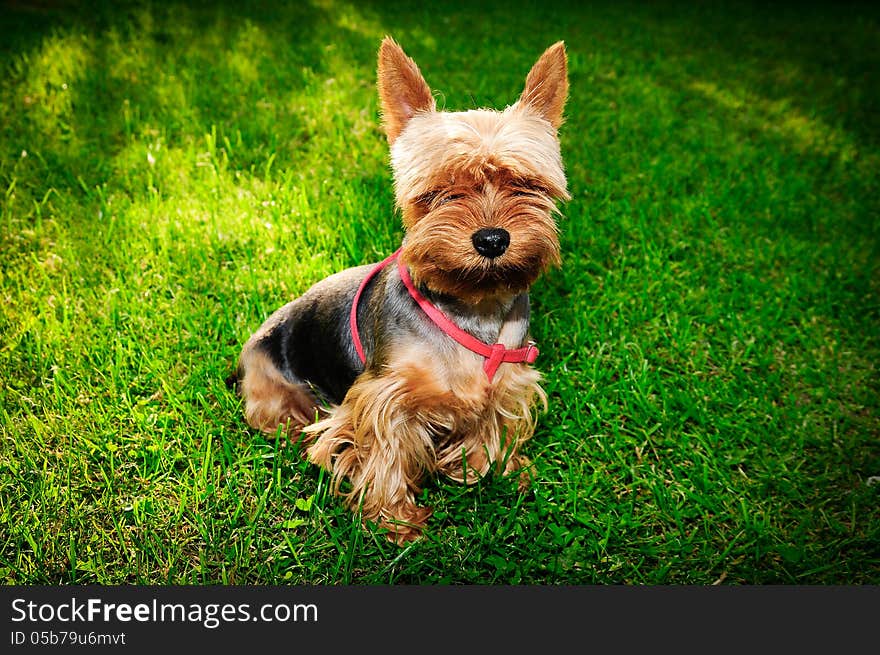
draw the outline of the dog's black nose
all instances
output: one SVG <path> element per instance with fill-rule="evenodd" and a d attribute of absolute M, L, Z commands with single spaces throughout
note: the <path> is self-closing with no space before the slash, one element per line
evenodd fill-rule
<path fill-rule="evenodd" d="M 477 252 L 486 257 L 492 259 L 502 255 L 506 250 L 510 242 L 510 236 L 507 230 L 499 228 L 487 228 L 476 231 L 472 236 L 472 242 Z"/>

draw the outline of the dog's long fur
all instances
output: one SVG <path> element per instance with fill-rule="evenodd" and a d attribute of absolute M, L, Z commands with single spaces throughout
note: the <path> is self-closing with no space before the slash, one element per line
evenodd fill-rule
<path fill-rule="evenodd" d="M 537 371 L 525 363 L 503 363 L 491 381 L 483 371 L 483 358 L 450 339 L 417 306 L 404 285 L 396 266 L 390 265 L 369 281 L 360 299 L 356 315 L 367 364 L 360 363 L 347 319 L 358 288 L 372 267 L 363 265 L 332 275 L 274 313 L 245 345 L 239 360 L 239 378 L 248 424 L 271 435 L 283 424 L 292 436 L 304 435 L 309 460 L 333 473 L 334 488 L 367 518 L 389 529 L 389 538 L 400 543 L 418 536 L 431 512 L 415 503 L 426 475 L 441 474 L 470 483 L 494 466 L 506 473 L 518 470 L 524 463 L 518 448 L 533 434 L 535 406 L 547 404 Z M 563 43 L 550 47 L 532 68 L 519 101 L 502 111 L 439 112 L 418 67 L 391 38 L 384 39 L 379 52 L 378 85 L 395 184 L 395 194 L 406 231 L 399 258 L 421 292 L 454 323 L 485 343 L 520 348 L 529 340 L 529 287 L 545 268 L 560 263 L 554 201 L 568 197 L 557 135 L 568 87 Z M 486 256 L 476 250 L 475 232 L 490 229 L 510 234 L 502 254 Z"/>

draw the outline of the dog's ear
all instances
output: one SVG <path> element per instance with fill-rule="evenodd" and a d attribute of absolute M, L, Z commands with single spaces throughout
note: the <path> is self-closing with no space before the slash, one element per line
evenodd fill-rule
<path fill-rule="evenodd" d="M 563 121 L 563 111 L 568 92 L 567 61 L 564 42 L 560 41 L 548 48 L 534 65 L 527 76 L 524 90 L 519 100 L 519 104 L 528 106 L 550 122 L 554 128 L 558 128 Z"/>
<path fill-rule="evenodd" d="M 435 110 L 435 102 L 430 89 L 421 74 L 417 65 L 390 36 L 386 36 L 380 46 L 378 58 L 378 88 L 381 106 L 383 124 L 389 143 L 393 143 L 403 130 L 410 119 L 418 112 Z"/>

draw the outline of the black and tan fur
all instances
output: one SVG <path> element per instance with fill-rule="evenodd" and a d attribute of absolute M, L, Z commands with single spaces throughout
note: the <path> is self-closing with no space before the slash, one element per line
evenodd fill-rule
<path fill-rule="evenodd" d="M 483 358 L 458 344 L 437 328 L 410 297 L 394 264 L 386 267 L 366 286 L 358 307 L 358 324 L 367 362 L 363 365 L 355 352 L 348 317 L 357 288 L 373 266 L 367 264 L 332 275 L 274 313 L 245 345 L 239 360 L 239 382 L 248 424 L 271 435 L 282 425 L 291 436 L 304 436 L 309 460 L 332 473 L 336 491 L 343 492 L 351 507 L 389 530 L 389 538 L 400 543 L 418 536 L 431 512 L 414 501 L 427 475 L 441 474 L 469 483 L 495 465 L 510 473 L 523 466 L 519 446 L 533 434 L 535 405 L 547 405 L 537 371 L 526 363 L 503 363 L 491 382 L 483 371 Z M 554 200 L 568 198 L 557 136 L 567 91 L 565 50 L 560 42 L 547 50 L 532 68 L 519 101 L 503 111 L 437 112 L 432 94 L 414 62 L 388 37 L 380 47 L 378 76 L 384 128 L 390 145 L 396 197 L 406 230 L 400 257 L 420 291 L 461 328 L 486 343 L 518 348 L 529 340 L 529 287 L 544 269 L 559 262 Z M 505 232 L 510 237 L 502 253 L 486 256 L 476 250 L 477 231 Z"/>

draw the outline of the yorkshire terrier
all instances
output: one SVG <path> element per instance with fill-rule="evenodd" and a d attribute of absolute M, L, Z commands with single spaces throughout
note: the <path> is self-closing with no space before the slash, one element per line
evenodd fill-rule
<path fill-rule="evenodd" d="M 395 195 L 406 232 L 399 250 L 378 265 L 363 265 L 333 274 L 272 314 L 242 349 L 237 376 L 249 425 L 273 435 L 280 427 L 292 436 L 302 435 L 308 459 L 331 473 L 334 492 L 345 496 L 350 507 L 387 530 L 389 539 L 400 544 L 418 537 L 432 511 L 415 503 L 426 476 L 441 474 L 460 482 L 472 483 L 490 471 L 525 474 L 520 445 L 533 435 L 536 409 L 548 402 L 532 364 L 539 351 L 529 337 L 529 289 L 541 273 L 560 261 L 555 202 L 569 198 L 557 134 L 568 90 L 566 53 L 562 41 L 548 48 L 531 69 L 519 100 L 504 110 L 437 111 L 432 93 L 416 64 L 391 37 L 385 37 L 378 52 L 378 83 L 383 127 L 389 143 Z"/>

